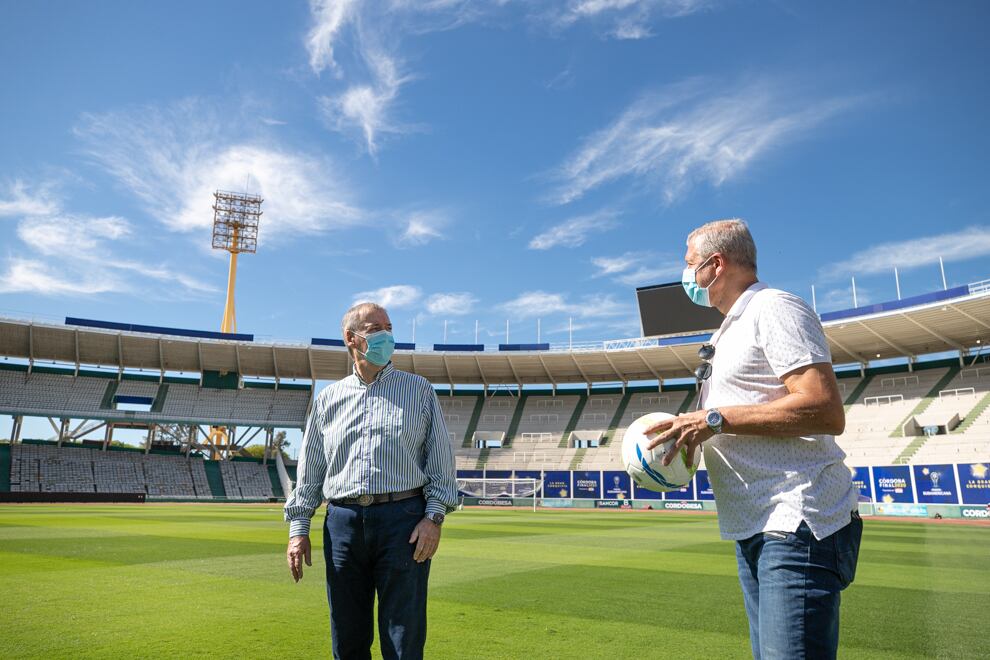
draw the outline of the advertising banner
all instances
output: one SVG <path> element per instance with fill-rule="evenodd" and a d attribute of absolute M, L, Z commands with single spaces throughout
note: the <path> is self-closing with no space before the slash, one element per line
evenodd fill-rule
<path fill-rule="evenodd" d="M 870 502 L 874 501 L 872 483 L 870 479 L 869 471 L 869 467 L 851 467 L 850 469 L 853 485 L 858 488 L 858 502 Z"/>
<path fill-rule="evenodd" d="M 483 470 L 457 470 L 456 474 L 457 480 L 470 480 L 481 479 L 483 476 Z M 476 496 L 477 493 L 460 490 L 459 495 Z"/>
<path fill-rule="evenodd" d="M 961 508 L 961 517 L 969 519 L 990 519 L 990 509 L 985 507 L 963 506 Z"/>
<path fill-rule="evenodd" d="M 628 507 L 629 503 L 624 500 L 614 499 L 607 499 L 605 500 L 596 500 L 595 503 L 596 508 L 616 508 Z"/>
<path fill-rule="evenodd" d="M 961 493 L 963 502 L 967 504 L 985 504 L 990 503 L 990 473 L 988 473 L 988 465 L 984 463 L 977 463 L 973 464 L 959 464 L 958 467 Z"/>
<path fill-rule="evenodd" d="M 707 470 L 697 470 L 695 478 L 695 484 L 697 491 L 697 500 L 713 501 L 715 498 L 709 479 Z"/>
<path fill-rule="evenodd" d="M 544 473 L 543 497 L 547 499 L 554 498 L 571 498 L 571 471 L 548 471 Z"/>
<path fill-rule="evenodd" d="M 696 500 L 694 492 L 694 479 L 683 488 L 664 493 L 664 499 L 677 501 L 684 500 Z"/>
<path fill-rule="evenodd" d="M 605 471 L 603 475 L 603 496 L 605 499 L 618 500 L 625 500 L 631 498 L 631 480 L 628 474 L 623 471 Z"/>
<path fill-rule="evenodd" d="M 597 499 L 601 497 L 601 473 L 598 471 L 576 471 L 573 473 L 574 493 L 572 497 L 586 499 Z"/>
<path fill-rule="evenodd" d="M 507 507 L 513 505 L 513 500 L 510 498 L 479 498 L 476 504 L 480 506 Z"/>
<path fill-rule="evenodd" d="M 665 501 L 663 504 L 664 509 L 671 510 L 678 510 L 703 511 L 703 504 L 699 501 Z"/>
<path fill-rule="evenodd" d="M 879 503 L 875 505 L 875 510 L 877 515 L 890 516 L 927 517 L 928 515 L 927 505 L 896 503 Z"/>
<path fill-rule="evenodd" d="M 658 500 L 662 499 L 662 494 L 644 488 L 633 482 L 633 495 L 634 499 L 653 500 Z"/>
<path fill-rule="evenodd" d="M 917 502 L 929 504 L 958 504 L 958 491 L 955 476 L 955 472 L 952 465 L 942 464 L 938 465 L 912 465 L 917 491 Z"/>
<path fill-rule="evenodd" d="M 873 467 L 875 501 L 885 503 L 911 503 L 915 501 L 911 484 L 910 469 L 908 465 L 895 466 Z"/>
<path fill-rule="evenodd" d="M 541 472 L 537 470 L 516 470 L 513 474 L 514 479 L 534 479 L 540 482 L 542 478 L 541 476 Z M 532 485 L 518 483 L 514 485 L 514 497 L 528 497 L 532 495 Z"/>

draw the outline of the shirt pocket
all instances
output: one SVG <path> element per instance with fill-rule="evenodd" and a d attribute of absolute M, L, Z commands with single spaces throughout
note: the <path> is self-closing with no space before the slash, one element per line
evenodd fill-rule
<path fill-rule="evenodd" d="M 412 411 L 386 399 L 380 399 L 376 408 L 376 425 L 384 446 L 395 448 L 397 443 L 407 451 L 411 450 L 415 436 L 416 415 L 412 414 Z"/>

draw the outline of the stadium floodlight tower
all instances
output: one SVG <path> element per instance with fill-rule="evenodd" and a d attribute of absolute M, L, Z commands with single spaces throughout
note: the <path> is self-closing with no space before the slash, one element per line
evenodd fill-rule
<path fill-rule="evenodd" d="M 218 190 L 214 192 L 215 202 L 213 206 L 214 214 L 212 245 L 213 249 L 223 249 L 230 253 L 229 269 L 225 309 L 220 331 L 226 333 L 236 333 L 235 291 L 238 255 L 242 253 L 255 253 L 257 249 L 257 238 L 263 198 L 257 195 Z M 227 427 L 213 426 L 207 439 L 212 449 L 212 459 L 229 458 L 232 449 Z"/>
<path fill-rule="evenodd" d="M 236 332 L 235 293 L 237 262 L 239 253 L 255 253 L 257 249 L 257 238 L 263 198 L 256 195 L 217 190 L 214 194 L 214 220 L 212 240 L 212 248 L 227 250 L 230 254 L 230 260 L 226 301 L 221 331 L 227 333 Z"/>

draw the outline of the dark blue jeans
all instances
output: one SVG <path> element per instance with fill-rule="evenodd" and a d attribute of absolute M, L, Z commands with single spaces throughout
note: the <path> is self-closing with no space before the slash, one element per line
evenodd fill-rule
<path fill-rule="evenodd" d="M 397 502 L 369 506 L 328 504 L 324 533 L 324 549 L 327 571 L 327 589 L 330 614 L 333 658 L 370 660 L 374 633 L 373 615 L 375 594 L 379 597 L 378 622 L 381 651 L 384 658 L 418 659 L 423 657 L 426 634 L 427 588 L 430 562 L 418 563 L 413 560 L 414 545 L 409 543 L 410 535 L 424 516 L 425 503 L 422 496 Z"/>
<path fill-rule="evenodd" d="M 738 542 L 736 546 L 737 561 L 746 612 L 749 620 L 752 653 L 756 660 L 835 658 L 838 648 L 840 593 L 854 578 L 862 532 L 862 519 L 854 513 L 850 524 L 822 540 L 817 541 L 804 521 L 794 533 L 768 531 Z"/>

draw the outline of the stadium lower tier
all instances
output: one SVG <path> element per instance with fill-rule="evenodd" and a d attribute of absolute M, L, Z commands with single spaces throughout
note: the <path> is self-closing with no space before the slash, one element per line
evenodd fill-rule
<path fill-rule="evenodd" d="M 151 499 L 266 499 L 284 496 L 273 465 L 266 466 L 252 460 L 207 461 L 199 457 L 129 451 L 115 448 L 107 451 L 66 445 L 61 448 L 54 444 L 18 444 L 0 446 L 0 452 L 9 452 L 9 490 L 14 493 L 63 493 L 142 494 Z"/>
<path fill-rule="evenodd" d="M 262 500 L 284 497 L 274 465 L 266 466 L 252 460 L 208 461 L 198 457 L 144 453 L 119 449 L 105 450 L 31 443 L 0 446 L 0 469 L 9 474 L 9 481 L 0 477 L 0 492 L 9 483 L 11 493 L 56 494 L 63 493 L 108 495 L 113 494 L 140 494 L 149 499 L 222 499 Z M 584 500 L 590 505 L 607 506 L 611 502 L 618 506 L 624 500 L 702 502 L 715 500 L 706 469 L 700 469 L 684 488 L 663 495 L 638 487 L 622 469 L 583 470 L 535 469 L 474 469 L 457 471 L 460 495 L 495 505 L 511 504 L 538 496 L 546 506 Z M 985 462 L 962 463 L 858 466 L 850 468 L 862 502 L 891 507 L 890 513 L 920 514 L 910 506 L 935 505 L 985 505 L 990 502 L 990 465 Z"/>

